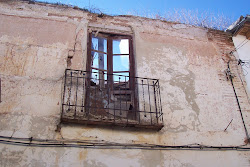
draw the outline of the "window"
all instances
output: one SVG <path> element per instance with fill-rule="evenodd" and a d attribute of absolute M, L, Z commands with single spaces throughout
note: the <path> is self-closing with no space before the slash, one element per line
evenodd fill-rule
<path fill-rule="evenodd" d="M 132 39 L 130 36 L 122 35 L 111 34 L 98 32 L 91 32 L 89 35 L 88 52 L 88 56 L 87 69 L 90 73 L 88 84 L 89 89 L 87 89 L 87 93 L 85 105 L 89 107 L 87 112 L 94 114 L 94 116 L 102 116 L 103 118 L 110 117 L 116 117 L 120 119 L 126 118 L 135 120 L 137 116 L 136 112 L 132 112 L 137 108 L 137 98 L 135 95 L 135 85 L 133 77 L 134 77 L 134 59 L 132 49 Z"/>
<path fill-rule="evenodd" d="M 134 61 L 132 45 L 132 39 L 130 36 L 118 35 L 108 34 L 97 32 L 93 32 L 89 34 L 88 54 L 87 71 L 92 71 L 92 77 L 97 77 L 96 84 L 100 84 L 98 81 L 103 79 L 107 80 L 108 75 L 114 74 L 113 77 L 108 79 L 114 82 L 118 81 L 119 76 L 125 76 L 120 78 L 120 82 L 125 81 L 125 78 L 129 79 L 129 76 L 134 77 Z M 104 84 L 100 82 L 101 86 Z"/>
<path fill-rule="evenodd" d="M 140 127 L 160 130 L 163 126 L 163 117 L 161 105 L 159 80 L 155 79 L 135 77 L 135 67 L 133 51 L 132 37 L 127 35 L 107 33 L 106 32 L 92 31 L 88 36 L 88 49 L 86 71 L 75 70 L 66 68 L 63 93 L 62 112 L 61 118 L 62 122 L 71 122 L 83 124 L 114 125 Z"/>

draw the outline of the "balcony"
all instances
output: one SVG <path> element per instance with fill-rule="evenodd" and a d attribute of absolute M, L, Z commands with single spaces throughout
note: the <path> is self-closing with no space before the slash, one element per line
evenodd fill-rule
<path fill-rule="evenodd" d="M 103 71 L 89 72 L 77 70 L 66 69 L 64 81 L 64 86 L 62 94 L 62 106 L 61 119 L 62 123 L 75 123 L 87 125 L 107 125 L 129 127 L 145 128 L 159 130 L 163 127 L 163 117 L 160 92 L 159 80 L 155 79 L 135 77 L 131 77 L 124 75 L 112 74 L 108 74 Z"/>

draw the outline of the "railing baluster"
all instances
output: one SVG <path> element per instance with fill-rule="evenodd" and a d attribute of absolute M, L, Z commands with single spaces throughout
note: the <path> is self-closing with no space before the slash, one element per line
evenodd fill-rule
<path fill-rule="evenodd" d="M 145 102 L 144 89 L 143 79 L 141 80 L 142 82 L 142 86 L 143 94 L 144 108 L 144 117 L 147 117 L 146 112 L 145 106 Z"/>
<path fill-rule="evenodd" d="M 85 73 L 82 72 L 83 84 L 83 88 L 82 92 L 83 90 L 82 99 L 82 103 L 81 112 L 83 112 L 84 103 L 85 95 L 85 88 L 84 90 L 85 86 L 85 81 L 84 77 L 83 77 Z M 85 110 L 86 110 L 86 109 L 85 108 Z"/>
<path fill-rule="evenodd" d="M 127 120 L 126 119 L 127 123 L 128 125 L 128 119 L 129 113 L 127 105 L 128 98 L 127 100 L 128 96 L 127 98 L 127 84 L 126 75 L 125 77 L 125 95 L 126 105 L 126 109 L 127 113 L 124 113 L 128 116 L 126 118 Z"/>
<path fill-rule="evenodd" d="M 76 118 L 77 104 L 77 99 L 78 85 L 78 73 L 80 72 L 77 72 L 76 75 L 76 81 L 77 79 L 76 84 L 76 95 L 75 99 L 76 97 L 75 102 L 75 109 L 74 118 Z"/>
<path fill-rule="evenodd" d="M 138 112 L 139 125 L 141 123 L 140 114 L 141 116 L 140 107 L 140 99 L 139 94 L 136 94 L 135 98 L 136 96 L 138 98 L 137 102 L 136 106 L 137 105 L 136 109 L 137 107 L 137 111 L 134 112 Z M 135 84 L 137 85 L 135 85 L 137 89 L 136 89 L 134 93 L 138 93 L 139 89 L 138 91 L 139 85 L 139 80 L 137 77 L 135 80 Z"/>
<path fill-rule="evenodd" d="M 95 79 L 93 78 L 92 77 L 92 73 L 90 72 L 91 73 L 87 75 L 87 81 L 91 82 L 87 84 L 87 90 L 86 91 L 90 94 L 86 95 L 90 97 L 88 98 L 91 99 L 92 92 L 91 91 L 91 83 L 92 79 Z M 87 120 L 89 120 L 90 116 L 91 104 L 90 106 L 90 100 L 88 100 L 89 103 L 85 104 L 86 106 L 85 110 L 86 108 L 87 110 Z"/>
<path fill-rule="evenodd" d="M 71 109 L 70 108 L 71 104 L 70 106 L 71 97 L 72 85 L 72 77 L 73 79 L 72 74 L 72 70 L 70 73 L 70 79 L 71 79 L 69 91 L 68 102 L 69 108 L 68 106 L 68 111 L 69 113 Z"/>
<path fill-rule="evenodd" d="M 99 74 L 99 80 L 98 78 L 99 82 L 99 89 L 101 93 L 100 100 L 100 102 L 101 104 L 104 99 L 103 98 L 103 93 L 104 83 L 105 85 L 104 80 L 104 73 L 105 72 L 101 71 L 102 77 L 100 77 L 100 71 Z M 100 108 L 100 109 L 97 110 L 100 111 L 101 111 L 101 117 L 101 121 L 103 118 L 104 113 L 102 111 L 105 111 L 105 110 Z"/>
<path fill-rule="evenodd" d="M 61 118 L 63 116 L 65 107 L 65 94 L 66 86 L 67 72 L 68 71 L 66 68 L 65 73 L 64 80 L 65 78 L 64 83 L 64 89 L 63 96 L 62 107 Z"/>
<path fill-rule="evenodd" d="M 98 75 L 97 74 L 95 76 L 96 85 L 95 85 L 95 98 L 94 101 L 95 101 L 95 107 L 94 107 L 94 112 L 93 113 L 97 113 L 97 86 L 98 86 L 98 83 L 97 83 L 97 77 Z M 100 84 L 100 83 L 99 84 Z M 100 86 L 100 85 L 99 85 Z"/>
<path fill-rule="evenodd" d="M 119 92 L 120 106 L 120 115 L 122 115 L 121 108 L 121 90 L 120 79 L 120 75 L 119 77 L 119 83 L 118 84 L 119 88 Z"/>
<path fill-rule="evenodd" d="M 163 119 L 162 108 L 161 101 L 160 90 L 159 79 L 158 81 L 158 85 L 159 93 L 158 91 L 159 97 L 158 95 L 159 101 L 159 102 L 160 112 L 159 110 L 161 117 L 162 122 L 163 124 Z"/>
<path fill-rule="evenodd" d="M 158 113 L 157 108 L 157 99 L 156 95 L 157 97 L 156 92 L 154 80 L 153 82 L 154 95 L 155 105 L 155 110 L 157 125 L 158 123 L 158 118 L 157 111 Z"/>
<path fill-rule="evenodd" d="M 147 78 L 148 91 L 149 102 L 150 114 L 151 124 L 152 126 L 152 118 L 151 105 L 150 94 L 149 81 Z"/>
<path fill-rule="evenodd" d="M 108 118 L 109 120 L 110 108 L 110 90 L 111 80 L 109 74 L 107 74 L 107 84 L 108 98 Z"/>

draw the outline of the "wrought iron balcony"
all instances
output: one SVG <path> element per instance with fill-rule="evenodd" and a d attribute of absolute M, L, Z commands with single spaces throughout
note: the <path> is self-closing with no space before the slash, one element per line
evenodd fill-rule
<path fill-rule="evenodd" d="M 83 124 L 106 125 L 117 125 L 122 126 L 147 128 L 160 130 L 163 126 L 163 116 L 161 102 L 159 80 L 155 79 L 135 77 L 125 76 L 127 75 L 109 74 L 105 73 L 105 71 L 89 72 L 77 70 L 66 69 L 65 74 L 62 105 L 61 121 L 65 123 L 78 123 Z"/>

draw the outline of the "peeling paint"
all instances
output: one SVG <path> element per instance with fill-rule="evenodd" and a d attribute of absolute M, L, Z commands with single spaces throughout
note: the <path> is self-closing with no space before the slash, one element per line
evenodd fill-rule
<path fill-rule="evenodd" d="M 231 146 L 244 144 L 245 136 L 241 119 L 238 110 L 231 84 L 225 78 L 224 71 L 227 67 L 227 61 L 233 58 L 227 55 L 233 48 L 232 40 L 223 32 L 181 24 L 130 16 L 104 16 L 100 18 L 96 15 L 68 7 L 39 4 L 31 4 L 21 1 L 0 2 L 0 75 L 2 82 L 2 101 L 0 105 L 0 135 L 6 136 L 61 140 L 95 140 L 124 143 L 141 143 L 167 145 L 187 145 L 197 143 L 206 145 L 223 146 Z M 162 107 L 164 115 L 164 128 L 159 131 L 149 131 L 141 129 L 76 125 L 72 124 L 60 124 L 61 130 L 57 131 L 57 126 L 60 122 L 62 84 L 66 67 L 84 71 L 86 67 L 88 27 L 94 25 L 104 31 L 112 33 L 128 33 L 133 36 L 133 41 L 136 69 L 136 76 L 160 79 Z M 216 151 L 210 152 L 200 151 L 121 149 L 55 148 L 29 147 L 0 144 L 0 166 L 153 166 L 250 166 L 249 152 L 233 151 Z M 250 118 L 249 104 L 238 75 L 233 80 L 241 103 L 244 117 Z M 232 62 L 232 72 L 238 74 L 237 67 L 237 62 Z M 225 132 L 225 128 L 233 118 L 233 121 Z M 66 62 L 70 56 L 70 62 Z M 246 125 L 249 130 L 250 125 Z"/>
<path fill-rule="evenodd" d="M 185 98 L 188 103 L 192 108 L 192 110 L 196 112 L 197 115 L 199 115 L 200 110 L 195 100 L 196 98 L 195 87 L 194 83 L 195 79 L 195 75 L 189 70 L 188 69 L 189 74 L 188 75 L 176 74 L 172 77 L 170 81 L 170 85 L 179 87 L 184 93 L 185 94 Z"/>

